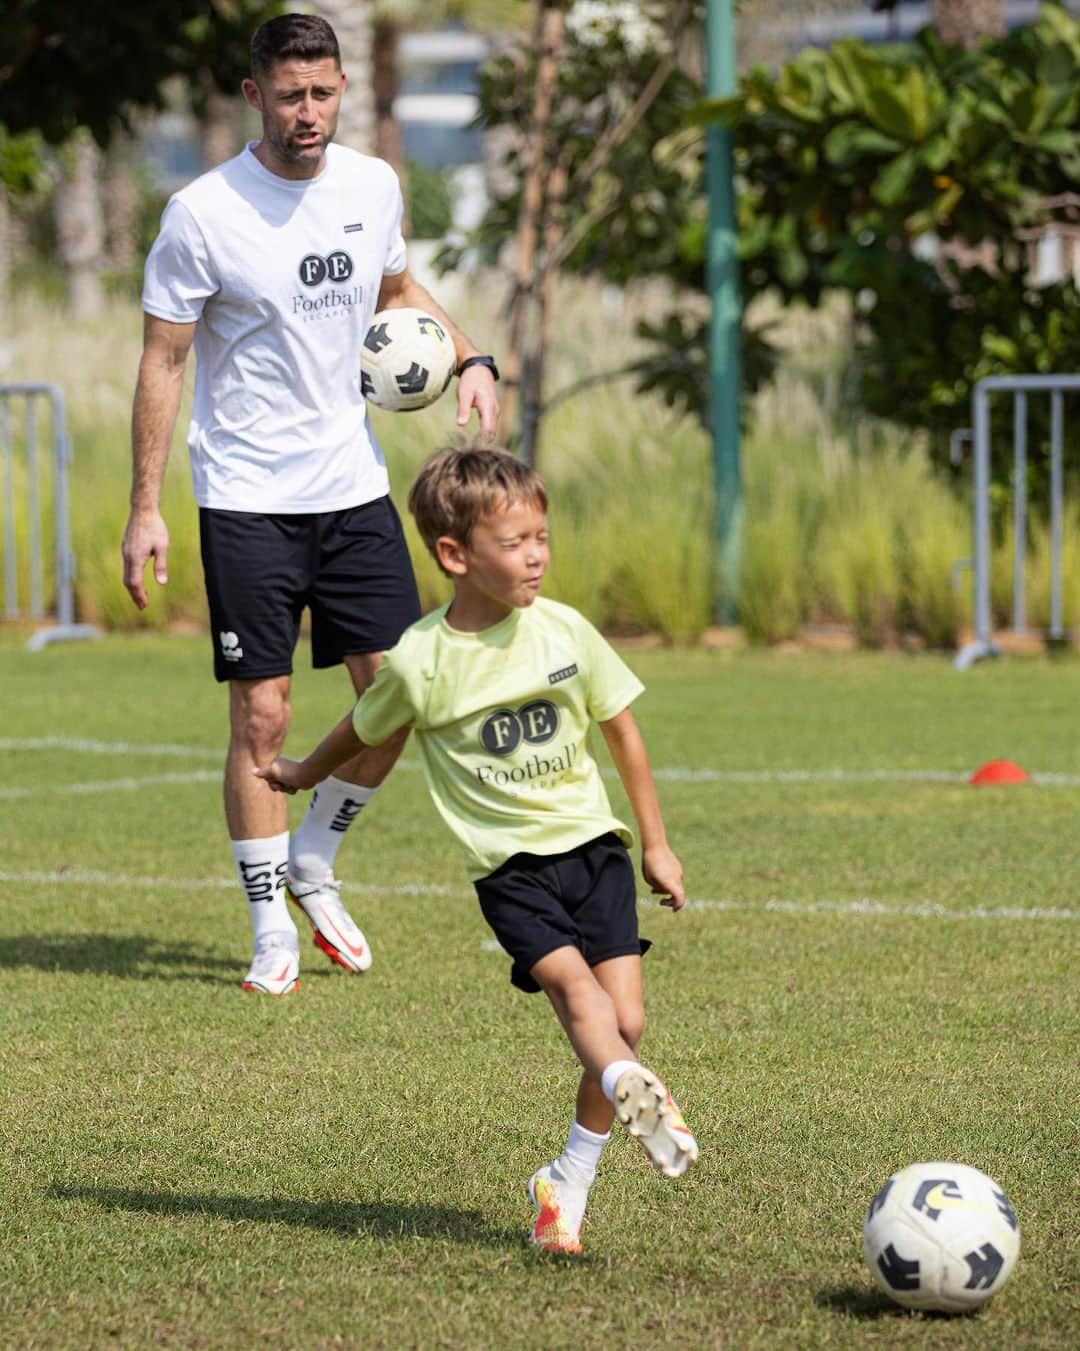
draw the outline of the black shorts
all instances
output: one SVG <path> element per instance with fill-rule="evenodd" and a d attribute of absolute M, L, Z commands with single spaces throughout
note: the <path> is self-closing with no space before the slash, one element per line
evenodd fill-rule
<path fill-rule="evenodd" d="M 590 967 L 618 956 L 643 955 L 652 944 L 638 937 L 635 872 L 626 847 L 613 832 L 568 851 L 551 855 L 515 854 L 491 874 L 474 882 L 484 917 L 513 961 L 510 982 L 528 994 L 541 989 L 528 972 L 545 955 L 563 946 L 577 947 Z"/>
<path fill-rule="evenodd" d="M 396 644 L 402 632 L 420 616 L 419 597 L 399 516 L 388 496 L 350 509 L 312 514 L 263 514 L 200 508 L 201 551 L 211 620 L 216 680 L 264 678 L 290 674 L 303 608 L 310 607 L 313 665 L 318 668 L 336 665 L 347 655 L 385 652 Z"/>

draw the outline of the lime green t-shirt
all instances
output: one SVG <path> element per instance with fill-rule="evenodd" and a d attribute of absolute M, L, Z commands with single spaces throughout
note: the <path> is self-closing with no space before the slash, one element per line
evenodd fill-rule
<path fill-rule="evenodd" d="M 464 847 L 470 877 L 484 877 L 517 852 L 552 855 L 614 830 L 631 846 L 633 835 L 614 815 L 586 737 L 591 722 L 608 720 L 627 708 L 644 687 L 592 625 L 572 607 L 539 598 L 528 608 L 515 610 L 497 625 L 478 633 L 460 633 L 445 623 L 445 606 L 412 625 L 383 660 L 373 683 L 357 703 L 353 726 L 364 743 L 377 746 L 403 726 L 413 727 L 428 786 L 437 808 Z"/>

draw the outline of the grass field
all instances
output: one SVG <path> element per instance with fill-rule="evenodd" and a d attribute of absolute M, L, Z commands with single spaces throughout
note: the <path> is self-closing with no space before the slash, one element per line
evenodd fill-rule
<path fill-rule="evenodd" d="M 614 1138 L 593 1194 L 582 1262 L 551 1261 L 527 1247 L 526 1177 L 561 1148 L 577 1073 L 546 1006 L 512 992 L 455 854 L 408 762 L 396 772 L 343 848 L 339 870 L 377 957 L 369 976 L 348 978 L 305 943 L 301 991 L 279 1002 L 241 994 L 250 931 L 223 835 L 216 783 L 226 701 L 208 677 L 208 641 L 141 635 L 31 655 L 0 637 L 0 872 L 4 901 L 0 919 L 0 1345 L 16 1347 L 180 1346 L 1061 1347 L 1077 1344 L 1077 919 L 1080 663 L 1014 659 L 960 676 L 936 657 L 628 652 L 649 688 L 639 707 L 693 902 L 679 917 L 643 906 L 649 1015 L 644 1057 L 668 1076 L 703 1147 L 700 1168 L 676 1184 L 659 1179 L 630 1140 Z M 902 1313 L 874 1293 L 860 1257 L 861 1219 L 871 1192 L 896 1167 L 919 1158 L 959 1159 L 984 1168 L 1005 1187 L 1021 1219 L 1024 1248 L 1013 1282 L 983 1314 L 958 1321 Z M 292 749 L 302 749 L 347 707 L 340 673 L 310 673 L 301 651 Z M 1023 789 L 974 790 L 962 775 L 1002 754 L 1052 778 Z"/>

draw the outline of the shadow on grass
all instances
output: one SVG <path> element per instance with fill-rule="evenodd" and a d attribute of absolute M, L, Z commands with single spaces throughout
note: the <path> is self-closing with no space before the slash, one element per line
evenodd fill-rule
<path fill-rule="evenodd" d="M 267 1200 L 244 1197 L 143 1191 L 135 1189 L 55 1186 L 47 1192 L 53 1199 L 90 1201 L 105 1209 L 174 1216 L 203 1216 L 231 1221 L 280 1223 L 347 1236 L 368 1235 L 385 1240 L 433 1238 L 468 1244 L 478 1243 L 504 1250 L 522 1247 L 522 1234 L 518 1231 L 496 1229 L 488 1225 L 480 1213 L 441 1206 L 383 1202 L 313 1202 L 285 1199 Z"/>
<path fill-rule="evenodd" d="M 855 1285 L 849 1285 L 820 1290 L 815 1297 L 817 1307 L 829 1310 L 843 1316 L 869 1321 L 884 1318 L 918 1318 L 950 1321 L 956 1316 L 934 1311 L 923 1311 L 908 1309 L 894 1302 L 878 1289 Z"/>
<path fill-rule="evenodd" d="M 191 980 L 213 983 L 235 983 L 243 976 L 242 955 L 230 960 L 211 956 L 194 944 L 183 942 L 163 942 L 147 935 L 122 935 L 90 933 L 27 935 L 0 939 L 0 968 L 34 968 L 47 972 L 63 972 L 73 974 L 107 974 L 132 979 Z M 228 976 L 214 972 L 229 972 Z"/>

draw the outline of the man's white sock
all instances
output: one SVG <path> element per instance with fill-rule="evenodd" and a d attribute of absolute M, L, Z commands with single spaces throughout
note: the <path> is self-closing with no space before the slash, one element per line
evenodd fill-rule
<path fill-rule="evenodd" d="M 303 820 L 293 836 L 288 860 L 290 876 L 298 880 L 316 884 L 321 883 L 332 870 L 337 851 L 348 828 L 360 813 L 377 789 L 353 784 L 330 775 L 317 786 Z"/>
<path fill-rule="evenodd" d="M 288 910 L 285 889 L 289 844 L 288 831 L 279 835 L 262 839 L 234 840 L 230 842 L 239 877 L 248 901 L 256 946 L 262 936 L 272 932 L 297 932 Z"/>
<path fill-rule="evenodd" d="M 639 1062 L 628 1060 L 614 1061 L 603 1070 L 600 1081 L 601 1090 L 606 1098 L 614 1104 L 615 1098 L 615 1087 L 618 1080 L 628 1069 L 643 1069 Z"/>
<path fill-rule="evenodd" d="M 555 1166 L 563 1176 L 576 1177 L 590 1187 L 594 1181 L 603 1149 L 612 1133 L 598 1134 L 585 1128 L 575 1119 L 572 1124 L 564 1151 L 555 1162 Z"/>

